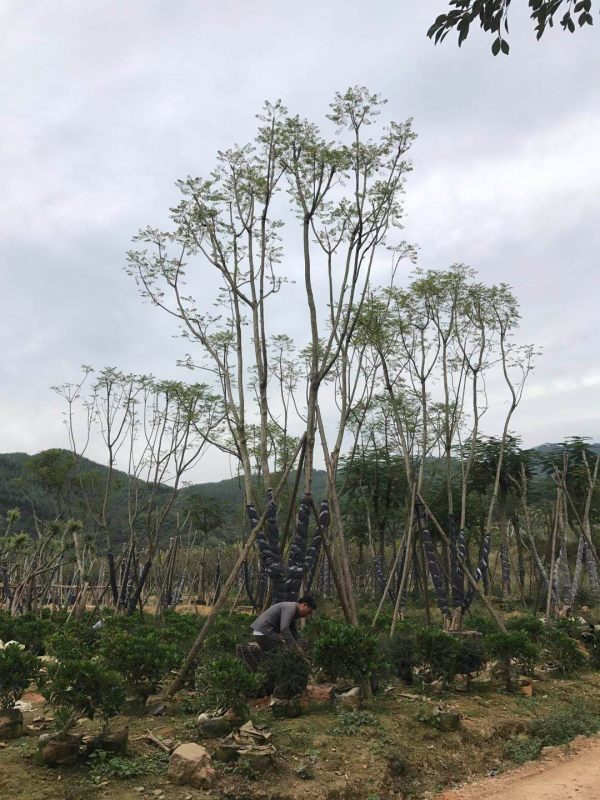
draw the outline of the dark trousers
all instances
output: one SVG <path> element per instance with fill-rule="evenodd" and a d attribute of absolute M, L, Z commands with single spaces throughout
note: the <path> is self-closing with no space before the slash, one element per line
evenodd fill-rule
<path fill-rule="evenodd" d="M 253 635 L 253 641 L 257 642 L 263 652 L 271 652 L 283 644 L 279 634 L 271 633 L 272 634 L 261 635 L 259 636 Z"/>

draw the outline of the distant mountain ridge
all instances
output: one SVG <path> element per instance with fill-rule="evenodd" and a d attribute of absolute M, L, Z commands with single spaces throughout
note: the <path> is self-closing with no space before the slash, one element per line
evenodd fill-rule
<path fill-rule="evenodd" d="M 53 519 L 57 513 L 57 489 L 39 479 L 31 468 L 40 454 L 30 455 L 26 453 L 17 452 L 0 454 L 0 533 L 4 527 L 4 519 L 9 509 L 18 508 L 21 516 L 17 529 L 33 533 L 35 529 L 34 511 L 40 519 Z M 219 481 L 191 484 L 181 488 L 161 538 L 166 539 L 175 531 L 175 515 L 186 508 L 190 497 L 199 496 L 212 509 L 216 508 L 222 513 L 222 523 L 215 540 L 230 540 L 238 538 L 246 523 L 244 508 L 244 487 L 242 478 L 230 478 Z M 117 531 L 127 530 L 127 489 L 129 477 L 124 471 L 114 470 L 115 499 L 113 505 L 111 528 Z M 83 457 L 80 462 L 82 475 L 92 481 L 94 475 L 105 475 L 108 467 Z M 72 496 L 69 501 L 64 497 L 63 516 L 80 517 L 84 507 L 81 497 Z M 313 490 L 316 499 L 320 500 L 326 491 L 326 471 L 316 469 L 313 474 Z M 165 485 L 159 488 L 159 498 L 165 499 L 171 488 Z M 69 451 L 58 448 L 52 451 L 42 451 L 42 453 L 54 452 L 67 458 L 71 455 Z M 295 473 L 291 472 L 290 480 L 294 479 Z"/>
<path fill-rule="evenodd" d="M 54 519 L 57 513 L 56 488 L 41 481 L 30 467 L 42 454 L 31 456 L 26 453 L 16 452 L 0 454 L 0 534 L 4 529 L 4 520 L 9 509 L 18 508 L 21 516 L 17 529 L 33 533 L 35 529 L 34 511 L 40 519 Z M 197 497 L 209 507 L 220 512 L 222 521 L 212 533 L 213 543 L 236 540 L 247 526 L 244 508 L 244 488 L 242 478 L 230 478 L 217 481 L 192 484 L 181 488 L 176 503 L 160 537 L 165 540 L 175 532 L 175 515 L 187 509 L 191 497 Z M 127 494 L 128 476 L 124 471 L 115 470 L 115 499 L 112 513 L 111 528 L 119 533 L 116 542 L 125 537 L 127 528 Z M 314 470 L 313 493 L 317 502 L 326 494 L 327 477 L 325 470 Z M 82 473 L 91 481 L 94 475 L 104 475 L 108 467 L 85 458 L 81 458 Z M 547 456 L 561 451 L 561 443 L 545 443 L 530 449 Z M 73 507 L 64 516 L 81 517 L 84 507 L 81 499 L 74 498 Z M 586 446 L 595 454 L 600 455 L 600 443 L 586 442 Z M 170 491 L 169 486 L 160 486 L 159 495 L 164 499 Z M 52 451 L 41 451 L 64 454 L 65 459 L 71 455 L 68 450 L 57 449 Z"/>

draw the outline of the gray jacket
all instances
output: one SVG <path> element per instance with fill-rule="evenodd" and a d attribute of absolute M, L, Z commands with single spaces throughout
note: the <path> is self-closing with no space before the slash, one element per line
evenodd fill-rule
<path fill-rule="evenodd" d="M 297 641 L 300 637 L 296 627 L 296 621 L 299 617 L 297 604 L 294 600 L 293 602 L 280 602 L 273 605 L 265 611 L 252 623 L 251 627 L 254 632 L 267 636 L 280 634 L 288 647 L 298 647 Z"/>

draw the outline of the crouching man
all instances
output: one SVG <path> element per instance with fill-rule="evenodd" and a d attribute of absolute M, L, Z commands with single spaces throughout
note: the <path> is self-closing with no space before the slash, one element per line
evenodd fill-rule
<path fill-rule="evenodd" d="M 281 645 L 301 651 L 301 637 L 296 625 L 297 619 L 309 617 L 316 608 L 316 603 L 313 597 L 309 595 L 301 596 L 297 601 L 276 603 L 263 612 L 252 624 L 253 638 L 260 646 L 263 652 L 269 652 Z"/>

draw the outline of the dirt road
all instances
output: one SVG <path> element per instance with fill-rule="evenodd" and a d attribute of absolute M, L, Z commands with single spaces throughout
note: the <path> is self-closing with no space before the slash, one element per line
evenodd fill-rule
<path fill-rule="evenodd" d="M 446 792 L 438 800 L 600 800 L 600 736 L 590 738 L 577 740 L 568 748 L 553 748 L 540 760 L 496 777 L 486 778 L 463 788 Z"/>

